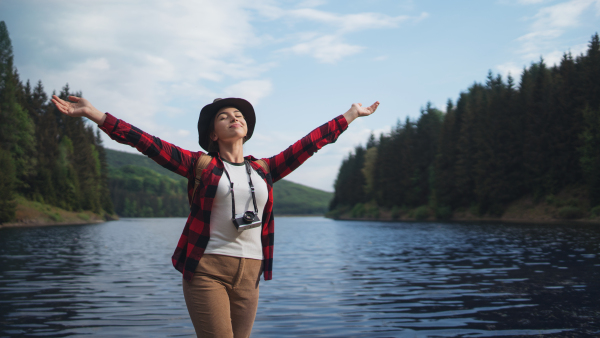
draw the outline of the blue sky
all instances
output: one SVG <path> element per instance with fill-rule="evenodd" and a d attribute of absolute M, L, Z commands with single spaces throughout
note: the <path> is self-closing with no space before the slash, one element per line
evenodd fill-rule
<path fill-rule="evenodd" d="M 190 150 L 198 150 L 196 125 L 200 108 L 217 97 L 244 97 L 254 105 L 257 112 L 257 126 L 252 138 L 245 147 L 245 154 L 266 157 L 277 153 L 321 124 L 344 112 L 355 102 L 370 104 L 379 99 L 381 105 L 374 115 L 356 120 L 335 144 L 325 147 L 287 178 L 292 181 L 331 192 L 341 160 L 358 144 L 364 144 L 370 133 L 389 132 L 399 119 L 417 118 L 428 101 L 443 110 L 448 99 L 454 100 L 474 82 L 484 81 L 488 71 L 518 78 L 522 68 L 543 57 L 551 66 L 568 50 L 576 55 L 584 52 L 591 37 L 600 27 L 600 0 L 571 0 L 407 1 L 401 0 L 291 1 L 287 0 L 159 1 L 56 1 L 0 0 L 0 19 L 6 22 L 12 40 L 16 65 L 23 80 L 42 81 L 48 93 L 68 83 L 73 90 L 79 90 L 99 109 L 110 113 L 156 136 Z M 106 147 L 131 152 L 135 150 L 104 137 Z"/>

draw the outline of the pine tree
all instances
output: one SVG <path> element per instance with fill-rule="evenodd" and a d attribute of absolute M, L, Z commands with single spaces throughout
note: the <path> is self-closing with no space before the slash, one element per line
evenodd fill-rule
<path fill-rule="evenodd" d="M 455 204 L 462 206 L 470 206 L 474 201 L 474 181 L 473 177 L 474 155 L 476 150 L 474 140 L 475 136 L 476 120 L 475 113 L 471 106 L 471 97 L 466 93 L 462 93 L 457 102 L 457 114 L 461 115 L 461 120 L 459 136 L 456 146 L 455 184 Z"/>
<path fill-rule="evenodd" d="M 436 180 L 434 185 L 435 195 L 436 207 L 447 207 L 451 208 L 455 207 L 453 192 L 454 190 L 454 176 L 456 157 L 456 142 L 458 138 L 460 127 L 460 120 L 453 103 L 450 99 L 447 102 L 446 111 L 440 132 L 437 153 L 434 166 Z"/>
<path fill-rule="evenodd" d="M 14 167 L 12 157 L 8 151 L 0 148 L 0 191 L 2 192 L 0 195 L 0 223 L 11 221 L 15 216 L 14 188 L 15 180 L 16 182 Z"/>
<path fill-rule="evenodd" d="M 108 166 L 106 157 L 106 153 L 101 137 L 100 130 L 98 129 L 96 130 L 95 143 L 98 154 L 98 157 L 100 165 L 100 201 L 102 209 L 109 214 L 114 214 L 114 209 L 113 204 L 110 197 L 110 192 L 108 186 Z M 162 194 L 162 191 L 159 191 L 158 194 Z"/>
<path fill-rule="evenodd" d="M 12 46 L 6 25 L 4 21 L 0 21 L 0 119 L 2 122 L 0 125 L 0 148 L 10 152 L 14 166 L 16 176 L 15 187 L 18 191 L 25 192 L 29 191 L 30 187 L 28 180 L 32 173 L 33 167 L 34 139 L 33 135 L 34 131 L 33 124 L 27 113 L 19 103 L 17 98 L 22 96 L 20 90 L 20 84 L 16 70 L 13 65 L 13 61 Z"/>
<path fill-rule="evenodd" d="M 585 121 L 585 128 L 580 137 L 582 138 L 581 157 L 580 162 L 584 173 L 588 188 L 590 200 L 592 206 L 600 205 L 600 110 L 587 107 L 584 111 L 583 114 Z"/>
<path fill-rule="evenodd" d="M 354 154 L 352 153 L 343 161 L 334 184 L 335 190 L 334 196 L 330 204 L 330 210 L 333 210 L 337 208 L 346 208 L 354 206 L 355 204 L 365 202 L 366 197 L 364 192 L 365 180 L 362 170 L 364 166 L 364 160 L 365 150 L 361 145 L 355 148 Z"/>

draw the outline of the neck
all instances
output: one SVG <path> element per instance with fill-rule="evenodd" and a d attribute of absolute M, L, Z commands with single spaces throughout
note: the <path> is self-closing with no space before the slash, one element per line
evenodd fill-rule
<path fill-rule="evenodd" d="M 234 163 L 240 163 L 244 161 L 243 152 L 243 140 L 240 139 L 239 141 L 231 143 L 219 142 L 219 149 L 220 157 L 225 160 Z"/>

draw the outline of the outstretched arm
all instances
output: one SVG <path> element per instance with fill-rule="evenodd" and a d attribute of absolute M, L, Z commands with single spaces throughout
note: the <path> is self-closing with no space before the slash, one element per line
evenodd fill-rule
<path fill-rule="evenodd" d="M 106 133 L 112 139 L 120 143 L 130 145 L 165 168 L 185 177 L 193 175 L 193 166 L 200 155 L 200 152 L 193 152 L 183 149 L 149 134 L 130 124 L 107 113 L 103 113 L 97 109 L 86 99 L 73 96 L 69 96 L 69 101 L 65 101 L 53 94 L 52 101 L 63 114 L 74 117 L 86 117 L 98 124 L 100 129 Z"/>
<path fill-rule="evenodd" d="M 335 142 L 341 133 L 347 129 L 348 124 L 358 117 L 367 116 L 375 112 L 380 102 L 376 102 L 368 107 L 362 107 L 361 103 L 352 104 L 351 108 L 345 113 L 322 125 L 280 153 L 272 157 L 263 159 L 269 166 L 273 182 L 275 182 L 286 176 L 298 167 L 317 151 L 327 144 Z"/>

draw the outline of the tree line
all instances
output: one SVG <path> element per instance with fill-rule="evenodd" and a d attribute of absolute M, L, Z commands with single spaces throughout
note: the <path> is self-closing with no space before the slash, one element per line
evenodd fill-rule
<path fill-rule="evenodd" d="M 74 211 L 89 210 L 99 214 L 113 214 L 113 208 L 108 189 L 108 168 L 106 164 L 106 156 L 99 132 L 81 118 L 64 117 L 50 102 L 41 81 L 32 87 L 29 80 L 23 84 L 13 63 L 12 45 L 5 22 L 0 20 L 0 192 L 0 222 L 10 221 L 15 215 L 15 195 Z M 65 85 L 58 96 L 64 99 L 69 95 L 81 96 L 81 93 L 71 93 L 69 86 Z"/>
<path fill-rule="evenodd" d="M 139 166 L 131 165 L 127 165 L 119 168 L 109 168 L 110 173 L 109 178 L 109 185 L 110 195 L 115 207 L 115 211 L 119 216 L 128 217 L 187 217 L 189 214 L 189 208 L 186 189 L 187 183 L 187 179 L 181 177 L 177 180 L 158 173 L 154 170 Z"/>
<path fill-rule="evenodd" d="M 411 208 L 446 219 L 456 210 L 468 210 L 477 215 L 501 216 L 510 203 L 528 195 L 536 201 L 543 199 L 551 203 L 555 195 L 566 189 L 584 190 L 583 203 L 576 202 L 564 213 L 572 213 L 571 217 L 578 217 L 591 208 L 600 215 L 600 202 L 600 44 L 597 32 L 592 38 L 585 53 L 575 57 L 566 52 L 558 65 L 548 67 L 542 59 L 523 70 L 518 85 L 510 75 L 506 80 L 490 72 L 485 83 L 475 83 L 459 96 L 455 104 L 449 99 L 445 113 L 427 104 L 418 119 L 399 122 L 389 135 L 371 136 L 365 146 L 359 146 L 342 162 L 335 184 L 335 192 L 329 208 L 336 214 L 352 211 L 353 216 L 377 216 L 380 207 L 391 209 L 396 215 Z"/>

